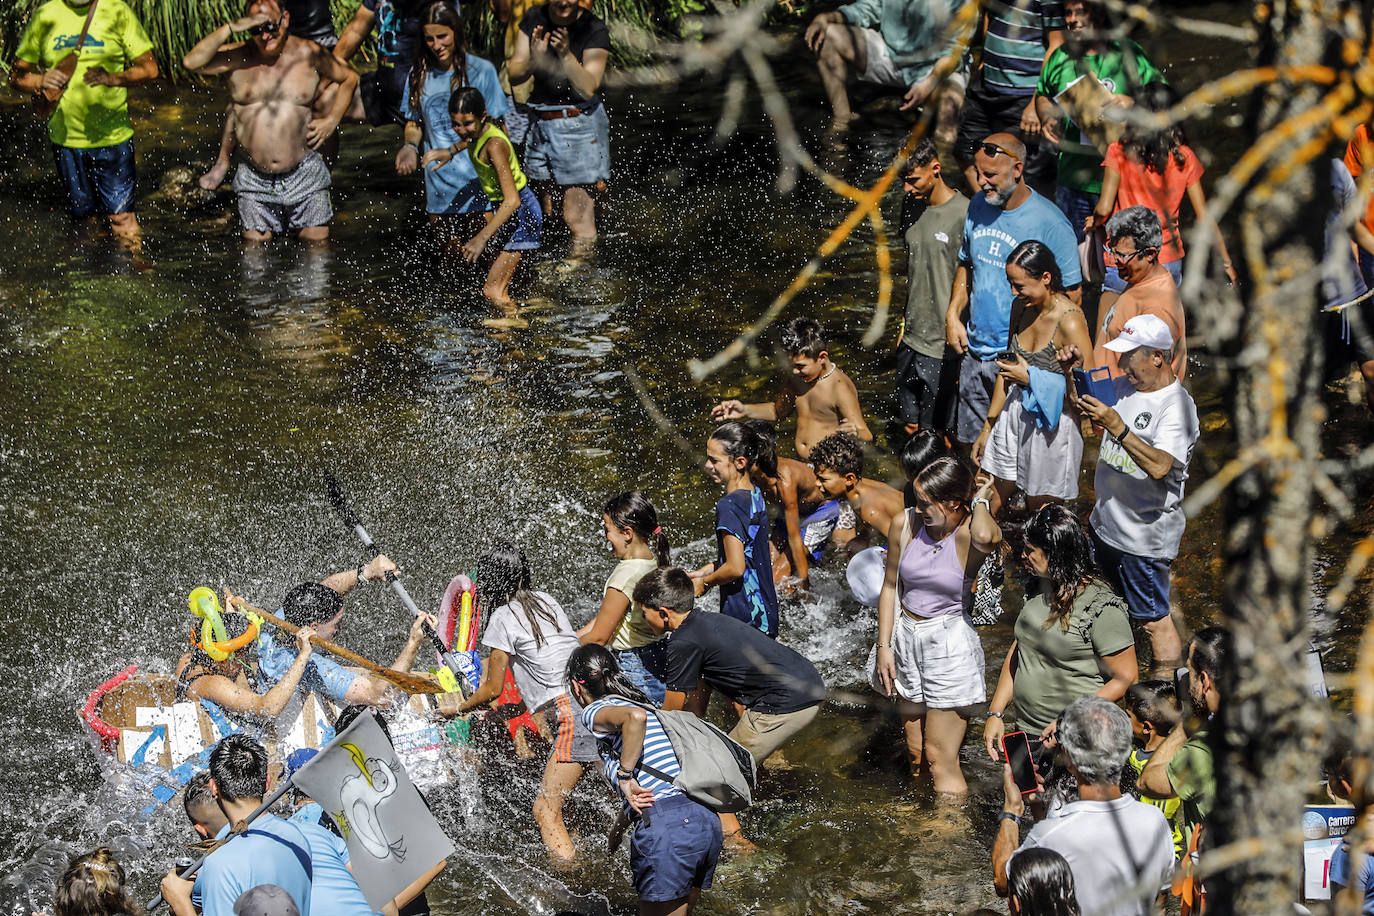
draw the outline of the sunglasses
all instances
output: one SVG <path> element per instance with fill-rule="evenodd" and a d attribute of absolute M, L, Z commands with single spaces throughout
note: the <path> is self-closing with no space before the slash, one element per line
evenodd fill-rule
<path fill-rule="evenodd" d="M 248 35 L 254 37 L 264 35 L 275 35 L 280 29 L 285 13 L 283 13 L 276 22 L 270 22 L 262 23 L 253 27 L 248 30 Z"/>
<path fill-rule="evenodd" d="M 1113 249 L 1108 245 L 1103 245 L 1104 253 L 1110 254 L 1118 264 L 1127 264 L 1139 257 L 1147 254 L 1158 249 L 1151 247 L 1144 248 L 1128 253 L 1122 253 Z"/>
<path fill-rule="evenodd" d="M 1022 161 L 1016 154 L 1005 148 L 997 144 L 985 141 L 980 147 L 983 153 L 988 156 L 994 158 L 1000 153 L 1005 155 L 1018 162 Z"/>

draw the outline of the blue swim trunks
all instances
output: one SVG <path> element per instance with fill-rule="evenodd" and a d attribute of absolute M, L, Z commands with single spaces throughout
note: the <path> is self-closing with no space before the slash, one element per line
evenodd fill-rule
<path fill-rule="evenodd" d="M 498 246 L 503 251 L 522 251 L 539 249 L 541 242 L 543 217 L 541 206 L 529 186 L 519 191 L 520 209 L 503 224 L 488 244 Z"/>
<path fill-rule="evenodd" d="M 842 508 L 838 500 L 832 499 L 815 506 L 801 506 L 799 526 L 808 557 L 811 562 L 819 562 L 825 547 L 838 525 Z M 773 541 L 780 551 L 786 554 L 788 541 L 785 517 L 778 517 L 773 526 Z"/>
<path fill-rule="evenodd" d="M 66 190 L 72 217 L 79 219 L 98 213 L 112 215 L 133 211 L 136 176 L 133 139 L 112 146 L 91 148 L 73 148 L 54 145 L 53 150 L 57 170 Z"/>

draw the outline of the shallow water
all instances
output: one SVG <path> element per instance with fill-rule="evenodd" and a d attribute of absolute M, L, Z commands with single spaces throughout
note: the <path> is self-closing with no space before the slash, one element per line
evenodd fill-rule
<path fill-rule="evenodd" d="M 780 198 L 769 128 L 756 111 L 728 146 L 712 145 L 720 88 L 709 84 L 683 91 L 612 92 L 615 180 L 601 263 L 569 277 L 534 263 L 527 292 L 544 302 L 528 332 L 497 338 L 483 329 L 468 277 L 441 277 L 418 254 L 420 187 L 390 170 L 399 132 L 347 127 L 335 184 L 334 243 L 321 254 L 288 244 L 243 253 L 225 205 L 189 211 L 158 195 L 142 200 L 148 250 L 137 260 L 69 232 L 40 130 L 12 97 L 0 109 L 0 201 L 0 609 L 10 688 L 0 695 L 0 736 L 11 751 L 0 789 L 8 816 L 0 826 L 0 910 L 18 913 L 44 905 L 68 854 L 107 842 L 124 852 L 140 894 L 148 892 L 189 834 L 177 809 L 140 818 L 148 794 L 103 760 L 72 713 L 89 690 L 128 662 L 166 671 L 185 643 L 185 596 L 194 585 L 229 586 L 270 607 L 291 584 L 358 563 L 359 548 L 330 511 L 319 477 L 335 469 L 376 539 L 405 568 L 412 593 L 425 607 L 496 538 L 515 541 L 532 555 L 538 581 L 581 622 L 593 613 L 613 561 L 600 536 L 600 507 L 609 494 L 636 485 L 652 494 L 682 563 L 709 558 L 712 506 L 720 494 L 638 401 L 623 371 L 630 365 L 694 449 L 705 444 L 709 406 L 728 393 L 761 400 L 776 384 L 768 348 L 697 387 L 684 370 L 687 357 L 707 357 L 758 314 L 847 210 L 814 182 Z M 931 817 L 929 794 L 911 787 L 898 728 L 865 682 L 875 615 L 847 600 L 834 568 L 818 571 L 813 596 L 783 603 L 784 639 L 817 661 L 833 693 L 817 724 L 792 746 L 744 825 L 762 851 L 724 864 L 701 913 L 947 913 L 994 902 L 986 864 L 1000 784 L 974 733 L 963 752 L 975 801 L 951 821 Z M 568 808 L 585 864 L 560 874 L 546 860 L 528 812 L 541 767 L 489 753 L 479 783 L 432 800 L 463 852 L 431 892 L 440 913 L 632 912 L 625 852 L 608 862 L 602 836 L 612 810 L 606 788 L 588 776 Z M 822 318 L 871 418 L 889 416 L 893 326 L 874 352 L 859 348 L 877 287 L 870 232 L 859 230 L 791 309 Z M 136 107 L 142 191 L 153 192 L 168 169 L 202 164 L 216 143 L 223 87 L 140 92 Z M 1218 606 L 1215 510 L 1191 522 L 1177 573 L 1178 604 L 1194 627 Z M 402 609 L 376 589 L 351 598 L 343 641 L 374 657 L 390 657 L 405 638 Z M 1193 468 L 1195 480 L 1220 464 L 1229 440 L 1220 396 L 1202 357 L 1191 379 L 1207 433 Z M 841 171 L 853 183 L 871 183 L 902 141 L 901 122 L 885 116 L 855 142 Z M 1234 60 L 1234 49 L 1179 39 L 1161 47 L 1183 88 Z M 819 124 L 812 73 L 784 68 L 779 80 L 808 128 Z M 1359 600 L 1327 633 L 1329 668 L 1348 669 Z M 1234 145 L 1222 110 L 1201 137 L 1215 178 Z M 1010 616 L 983 633 L 991 679 L 1010 640 Z M 1362 414 L 1336 404 L 1333 440 L 1362 438 Z M 1323 554 L 1323 577 L 1337 577 L 1353 535 L 1341 533 Z M 868 473 L 891 477 L 890 459 Z"/>

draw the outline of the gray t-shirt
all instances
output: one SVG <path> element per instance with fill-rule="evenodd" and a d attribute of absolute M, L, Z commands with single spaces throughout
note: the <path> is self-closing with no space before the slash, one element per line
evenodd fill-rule
<path fill-rule="evenodd" d="M 954 197 L 939 206 L 928 206 L 911 211 L 919 214 L 903 234 L 908 248 L 907 276 L 908 286 L 905 329 L 902 343 L 924 356 L 941 358 L 945 348 L 945 317 L 958 261 L 969 200 L 957 192 Z"/>
<path fill-rule="evenodd" d="M 526 612 L 518 601 L 498 607 L 490 616 L 482 642 L 487 649 L 498 649 L 510 654 L 513 675 L 526 706 L 531 711 L 538 710 L 567 689 L 566 670 L 570 655 L 579 645 L 579 639 L 561 606 L 548 593 L 535 593 L 555 619 L 551 622 L 539 614 L 540 640 L 536 641 Z"/>
<path fill-rule="evenodd" d="M 1112 801 L 1071 801 L 1034 825 L 1019 849 L 1042 847 L 1056 851 L 1066 859 L 1074 878 L 1075 891 L 1081 913 L 1096 916 L 1152 916 L 1155 896 L 1169 883 L 1174 864 L 1172 832 L 1159 808 L 1125 795 Z M 1131 895 L 1130 889 L 1139 885 L 1143 890 Z"/>

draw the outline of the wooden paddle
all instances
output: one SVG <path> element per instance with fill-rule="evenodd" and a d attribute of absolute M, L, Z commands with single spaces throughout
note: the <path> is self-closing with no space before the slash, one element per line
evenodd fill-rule
<path fill-rule="evenodd" d="M 393 684 L 409 694 L 428 694 L 444 692 L 434 676 L 427 674 L 403 672 L 383 667 L 349 650 L 318 637 L 311 637 L 311 645 L 364 669 L 372 675 Z M 239 613 L 252 613 L 293 635 L 299 631 L 299 627 L 253 606 L 241 602 L 234 606 Z"/>
<path fill-rule="evenodd" d="M 80 53 L 86 41 L 96 10 L 98 0 L 91 0 L 85 19 L 74 50 L 58 60 L 53 69 L 63 72 L 68 78 L 68 83 L 58 90 L 41 89 L 34 99 L 34 111 L 40 118 L 47 119 L 54 113 L 63 94 L 78 65 Z"/>

